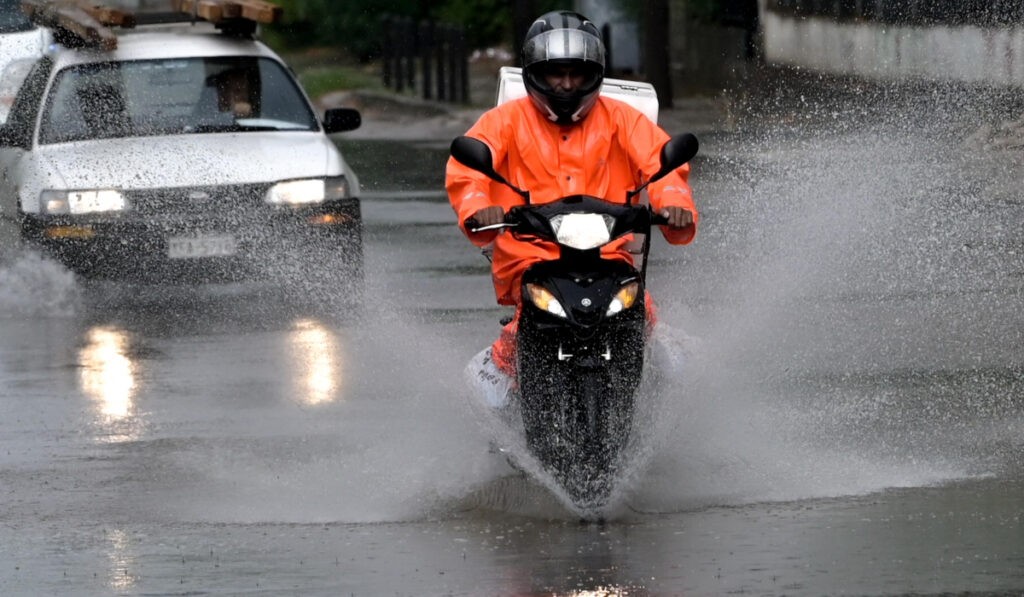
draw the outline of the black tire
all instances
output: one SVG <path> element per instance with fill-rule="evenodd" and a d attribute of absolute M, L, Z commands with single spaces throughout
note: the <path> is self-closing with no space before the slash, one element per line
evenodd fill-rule
<path fill-rule="evenodd" d="M 563 372 L 552 370 L 545 374 L 520 377 L 523 422 L 528 447 L 569 496 L 573 503 L 582 508 L 596 508 L 607 502 L 620 467 L 623 448 L 627 445 L 632 425 L 633 396 L 631 387 L 617 387 L 611 375 L 599 370 L 568 367 Z"/>

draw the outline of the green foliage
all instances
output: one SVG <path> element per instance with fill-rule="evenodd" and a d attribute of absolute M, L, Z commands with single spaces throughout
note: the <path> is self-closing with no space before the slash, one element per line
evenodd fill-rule
<path fill-rule="evenodd" d="M 284 22 L 265 29 L 265 35 L 270 42 L 284 48 L 297 48 L 315 46 L 331 46 L 344 48 L 362 60 L 369 60 L 380 54 L 381 20 L 387 14 L 408 16 L 418 19 L 427 18 L 430 8 L 415 0 L 277 0 L 284 9 Z"/>
<path fill-rule="evenodd" d="M 440 21 L 462 25 L 467 33 L 467 42 L 470 47 L 487 47 L 510 41 L 512 34 L 512 23 L 510 2 L 503 0 L 460 0 L 447 2 L 439 8 L 437 16 Z"/>
<path fill-rule="evenodd" d="M 441 21 L 461 25 L 467 33 L 467 42 L 471 48 L 482 48 L 500 45 L 512 45 L 514 32 L 513 27 L 513 3 L 517 0 L 448 0 L 441 3 L 435 15 Z M 537 16 L 549 11 L 571 7 L 571 0 L 531 0 Z"/>
<path fill-rule="evenodd" d="M 374 73 L 363 70 L 356 66 L 336 65 L 338 66 L 320 66 L 305 68 L 298 72 L 299 81 L 310 97 L 317 98 L 327 92 L 342 89 L 350 90 L 355 89 L 378 89 L 382 87 L 380 77 Z"/>
<path fill-rule="evenodd" d="M 371 60 L 381 54 L 382 20 L 386 15 L 411 17 L 416 22 L 432 19 L 462 26 L 467 34 L 467 42 L 472 49 L 512 43 L 512 14 L 513 0 L 441 0 L 433 2 L 423 2 L 419 0 L 276 0 L 284 9 L 284 22 L 264 28 L 264 37 L 271 45 L 283 49 L 296 49 L 315 46 L 341 48 L 363 61 Z M 537 14 L 571 5 L 570 1 L 532 0 Z"/>

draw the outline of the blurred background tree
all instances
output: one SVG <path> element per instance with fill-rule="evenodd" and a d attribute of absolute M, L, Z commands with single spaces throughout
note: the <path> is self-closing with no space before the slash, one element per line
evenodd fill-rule
<path fill-rule="evenodd" d="M 284 22 L 264 29 L 264 37 L 276 47 L 292 50 L 310 47 L 333 47 L 342 49 L 361 62 L 368 62 L 381 55 L 382 19 L 385 15 L 410 17 L 416 22 L 431 20 L 459 25 L 464 28 L 470 49 L 514 45 L 515 28 L 513 16 L 515 11 L 532 10 L 536 15 L 566 5 L 556 0 L 444 0 L 434 2 L 423 2 L 416 0 L 275 0 L 284 10 Z"/>

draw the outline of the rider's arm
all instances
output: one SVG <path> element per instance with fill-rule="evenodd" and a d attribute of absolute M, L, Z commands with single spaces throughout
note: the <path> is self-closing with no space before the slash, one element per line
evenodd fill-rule
<path fill-rule="evenodd" d="M 504 211 L 502 197 L 509 192 L 504 186 L 494 182 L 485 175 L 465 166 L 450 158 L 446 170 L 446 188 L 450 202 L 457 216 L 459 226 L 471 241 L 478 246 L 485 246 L 493 241 L 499 231 L 488 231 L 474 234 L 465 228 L 465 221 L 486 209 L 488 216 L 493 216 L 499 206 Z M 468 131 L 466 135 L 482 140 L 490 147 L 495 164 L 499 164 L 504 160 L 507 150 L 502 131 L 505 120 L 502 110 L 492 109 L 484 114 Z"/>
<path fill-rule="evenodd" d="M 493 241 L 498 231 L 488 231 L 475 234 L 466 229 L 465 222 L 481 210 L 495 206 L 490 200 L 491 190 L 491 182 L 489 178 L 457 162 L 450 157 L 446 170 L 446 187 L 450 203 L 455 211 L 459 226 L 471 241 L 479 246 L 484 246 Z"/>
<path fill-rule="evenodd" d="M 664 236 L 671 244 L 687 244 L 695 237 L 699 217 L 688 181 L 690 166 L 687 164 L 647 187 L 652 207 L 657 213 L 669 207 L 676 207 L 689 211 L 693 224 L 679 229 L 661 226 Z M 660 149 L 669 138 L 667 133 L 642 114 L 636 114 L 629 126 L 630 133 L 631 153 L 640 168 L 648 177 L 660 169 Z"/>

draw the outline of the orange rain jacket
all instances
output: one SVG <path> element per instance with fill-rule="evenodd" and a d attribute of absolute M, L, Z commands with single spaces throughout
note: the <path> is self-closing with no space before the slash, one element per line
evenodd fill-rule
<path fill-rule="evenodd" d="M 466 134 L 485 142 L 491 148 L 496 171 L 512 184 L 529 192 L 532 204 L 548 203 L 566 196 L 582 194 L 603 198 L 614 203 L 625 203 L 626 192 L 635 188 L 660 169 L 660 149 L 669 138 L 668 134 L 635 108 L 621 101 L 601 96 L 590 112 L 581 122 L 563 127 L 546 119 L 527 97 L 504 103 L 484 113 Z M 524 200 L 509 188 L 449 158 L 446 174 L 446 188 L 460 226 L 474 244 L 482 247 L 494 242 L 492 276 L 498 304 L 519 305 L 521 298 L 521 278 L 524 271 L 538 261 L 556 259 L 559 251 L 554 243 L 519 239 L 512 234 L 495 231 L 473 234 L 465 230 L 464 221 L 482 208 L 499 205 L 506 209 L 524 204 Z M 688 244 L 695 236 L 698 217 L 688 182 L 689 164 L 648 186 L 650 201 L 655 210 L 670 206 L 684 207 L 693 214 L 694 225 L 680 230 L 661 229 L 671 244 Z M 628 237 L 612 243 L 602 251 L 606 258 L 633 262 L 625 247 Z"/>

